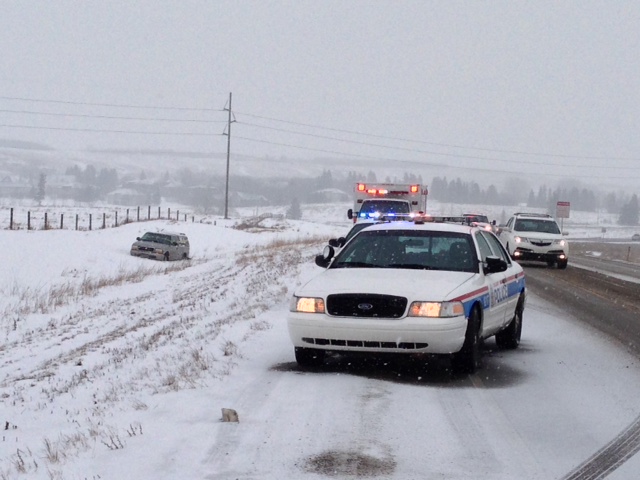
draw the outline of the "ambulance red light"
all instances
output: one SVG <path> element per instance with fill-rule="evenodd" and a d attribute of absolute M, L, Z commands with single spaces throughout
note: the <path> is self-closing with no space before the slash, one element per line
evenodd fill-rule
<path fill-rule="evenodd" d="M 366 193 L 374 195 L 378 192 L 377 191 L 376 189 L 368 189 L 366 192 Z"/>
<path fill-rule="evenodd" d="M 378 194 L 388 194 L 388 190 L 384 189 L 379 189 L 378 192 Z"/>
<path fill-rule="evenodd" d="M 366 188 L 365 184 L 358 183 L 357 186 L 357 191 L 361 191 L 361 192 L 366 190 Z"/>
<path fill-rule="evenodd" d="M 418 193 L 419 191 L 419 185 L 411 185 L 410 188 L 411 193 Z"/>

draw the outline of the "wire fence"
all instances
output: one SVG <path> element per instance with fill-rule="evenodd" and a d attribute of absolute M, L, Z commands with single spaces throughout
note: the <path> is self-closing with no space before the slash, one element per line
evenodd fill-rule
<path fill-rule="evenodd" d="M 163 219 L 179 222 L 195 222 L 195 216 L 188 212 L 182 212 L 178 209 L 146 206 L 142 207 L 138 206 L 133 208 L 113 209 L 93 207 L 61 209 L 56 209 L 44 207 L 22 208 L 6 207 L 0 208 L 0 228 L 11 230 L 73 230 L 86 231 L 118 227 L 129 223 Z"/>

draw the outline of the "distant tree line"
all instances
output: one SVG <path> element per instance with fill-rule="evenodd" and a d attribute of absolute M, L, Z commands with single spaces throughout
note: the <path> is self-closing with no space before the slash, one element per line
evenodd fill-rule
<path fill-rule="evenodd" d="M 606 194 L 599 206 L 597 193 L 588 188 L 570 187 L 557 187 L 553 189 L 545 185 L 541 185 L 536 192 L 530 189 L 525 201 L 522 189 L 515 188 L 511 190 L 499 192 L 493 184 L 484 190 L 475 182 L 464 182 L 459 178 L 449 181 L 445 178 L 435 177 L 432 182 L 430 189 L 430 197 L 443 202 L 458 203 L 475 203 L 491 205 L 513 205 L 524 204 L 528 207 L 545 209 L 553 215 L 558 201 L 570 201 L 572 209 L 588 212 L 595 212 L 603 208 L 607 213 L 620 214 L 619 223 L 625 225 L 639 225 L 639 212 L 638 198 L 636 194 L 632 195 L 630 199 L 612 192 Z"/>
<path fill-rule="evenodd" d="M 428 188 L 430 199 L 448 203 L 499 205 L 525 205 L 529 207 L 545 209 L 554 214 L 557 201 L 570 201 L 572 210 L 592 212 L 601 210 L 620 215 L 619 222 L 625 225 L 639 225 L 639 212 L 638 197 L 610 192 L 603 196 L 588 188 L 572 185 L 553 187 L 542 185 L 535 190 L 528 187 L 523 179 L 510 179 L 501 191 L 494 184 L 484 188 L 474 181 L 463 181 L 460 177 L 449 180 L 445 177 L 434 177 L 430 182 L 425 182 L 422 176 L 404 172 L 401 176 L 378 179 L 374 171 L 364 173 L 352 171 L 336 176 L 328 169 L 315 177 L 293 178 L 261 178 L 250 176 L 234 176 L 230 178 L 229 205 L 233 207 L 289 205 L 291 218 L 298 216 L 301 203 L 323 203 L 330 199 L 350 199 L 356 182 L 381 183 L 418 183 Z M 115 169 L 104 168 L 97 170 L 92 164 L 82 168 L 74 165 L 64 172 L 75 179 L 76 187 L 68 193 L 70 198 L 77 201 L 90 202 L 104 199 L 108 193 L 119 188 L 127 188 L 146 193 L 151 203 L 158 203 L 162 197 L 194 207 L 208 213 L 221 213 L 225 200 L 225 179 L 215 175 L 210 175 L 184 168 L 171 175 L 167 171 L 151 179 L 143 169 L 137 178 L 131 175 L 120 177 Z M 37 184 L 32 190 L 32 197 L 41 204 L 48 188 L 47 176 L 40 172 Z"/>

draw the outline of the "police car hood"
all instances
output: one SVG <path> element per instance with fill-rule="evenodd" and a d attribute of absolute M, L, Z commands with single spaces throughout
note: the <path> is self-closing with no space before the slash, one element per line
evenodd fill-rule
<path fill-rule="evenodd" d="M 311 280 L 295 293 L 299 296 L 324 297 L 331 294 L 352 293 L 365 293 L 401 296 L 409 299 L 436 300 L 448 300 L 467 292 L 470 287 L 467 283 L 478 274 L 467 272 L 458 272 L 431 270 L 401 269 L 384 268 L 330 268 Z"/>

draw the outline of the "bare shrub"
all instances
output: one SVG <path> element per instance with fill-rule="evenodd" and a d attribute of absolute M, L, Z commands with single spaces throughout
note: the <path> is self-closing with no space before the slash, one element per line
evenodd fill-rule
<path fill-rule="evenodd" d="M 191 350 L 190 354 L 192 362 L 196 369 L 201 371 L 208 370 L 210 366 L 212 359 L 209 355 L 205 354 L 200 350 L 195 348 Z"/>
<path fill-rule="evenodd" d="M 49 439 L 45 437 L 43 441 L 44 441 L 44 455 L 49 463 L 56 464 L 60 462 L 60 454 L 59 445 L 52 443 Z"/>
<path fill-rule="evenodd" d="M 131 437 L 144 434 L 143 433 L 142 426 L 139 422 L 135 422 L 134 424 L 130 424 L 129 428 L 126 429 L 128 435 Z"/>
<path fill-rule="evenodd" d="M 125 448 L 123 443 L 117 434 L 111 434 L 105 436 L 101 441 L 101 443 L 111 450 L 119 450 Z"/>
<path fill-rule="evenodd" d="M 224 356 L 233 356 L 238 354 L 239 352 L 238 346 L 233 342 L 231 341 L 226 341 L 222 347 L 222 351 Z"/>
<path fill-rule="evenodd" d="M 132 406 L 134 410 L 146 410 L 148 409 L 148 405 L 140 400 L 134 399 L 132 402 Z"/>

